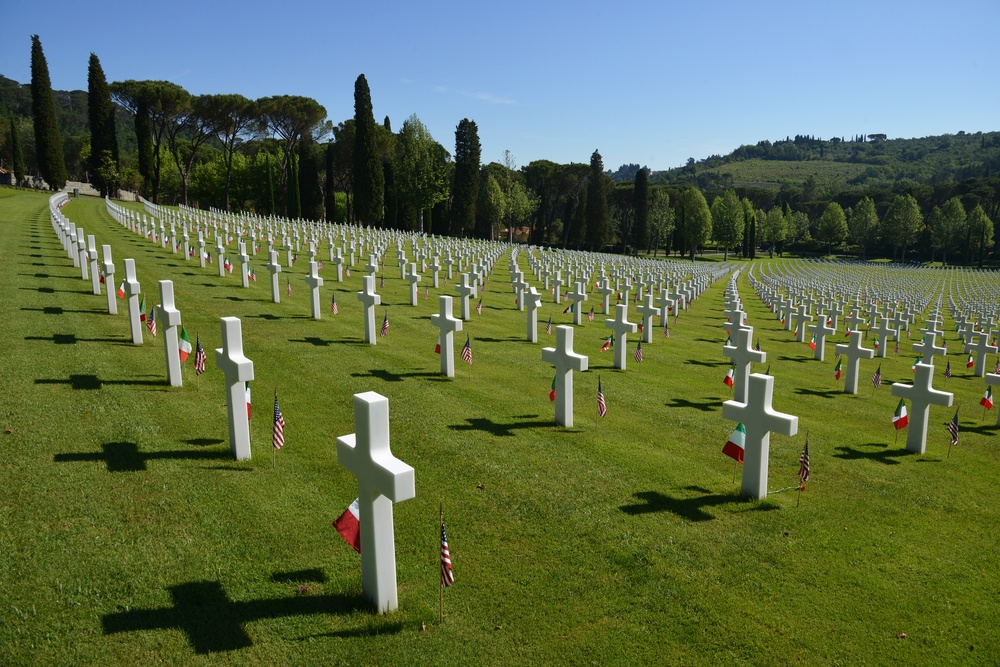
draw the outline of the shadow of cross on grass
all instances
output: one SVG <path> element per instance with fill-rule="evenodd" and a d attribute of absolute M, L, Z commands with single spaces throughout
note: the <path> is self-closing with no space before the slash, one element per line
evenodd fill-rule
<path fill-rule="evenodd" d="M 78 338 L 74 333 L 62 334 L 56 333 L 49 337 L 39 336 L 25 336 L 23 340 L 30 341 L 50 341 L 57 345 L 74 345 L 80 342 L 109 343 L 125 344 L 132 345 L 131 340 L 124 338 Z"/>
<path fill-rule="evenodd" d="M 137 609 L 107 614 L 101 617 L 104 635 L 125 632 L 164 629 L 178 629 L 185 633 L 195 653 L 200 654 L 237 650 L 251 646 L 252 641 L 243 628 L 244 624 L 264 619 L 319 614 L 347 614 L 366 607 L 362 596 L 336 595 L 304 596 L 236 602 L 229 599 L 218 581 L 202 581 L 177 585 L 169 588 L 173 604 L 172 608 L 150 609 Z"/>
<path fill-rule="evenodd" d="M 228 450 L 224 452 L 203 451 L 190 451 L 178 450 L 141 453 L 136 443 L 130 442 L 111 442 L 102 445 L 102 453 L 59 453 L 54 455 L 54 462 L 102 461 L 106 462 L 108 472 L 135 472 L 147 470 L 146 462 L 150 460 L 175 460 L 179 459 L 200 460 L 230 460 L 232 457 Z"/>
<path fill-rule="evenodd" d="M 898 459 L 917 454 L 904 448 L 894 449 L 886 449 L 886 445 L 882 443 L 868 443 L 863 447 L 878 447 L 873 451 L 866 451 L 847 446 L 840 446 L 835 449 L 840 453 L 832 455 L 836 458 L 848 460 L 855 460 L 866 459 L 889 465 L 896 465 L 901 463 Z"/>
<path fill-rule="evenodd" d="M 91 374 L 72 374 L 66 379 L 35 379 L 35 384 L 69 384 L 73 390 L 100 390 L 103 384 L 132 385 L 157 386 L 165 386 L 167 383 L 165 379 L 149 380 L 134 379 L 126 380 L 102 380 L 95 375 Z"/>
<path fill-rule="evenodd" d="M 513 436 L 515 430 L 543 427 L 556 427 L 557 425 L 554 420 L 544 420 L 518 421 L 505 424 L 496 422 L 491 419 L 483 417 L 474 418 L 466 418 L 467 424 L 451 424 L 448 428 L 458 431 L 483 431 L 499 437 Z M 538 415 L 526 415 L 514 418 L 528 420 L 538 417 Z"/>
<path fill-rule="evenodd" d="M 748 503 L 747 509 L 758 511 L 769 511 L 778 509 L 777 505 L 765 501 L 749 503 L 735 493 L 713 494 L 707 489 L 696 486 L 688 486 L 683 489 L 704 494 L 687 498 L 675 498 L 656 491 L 635 492 L 634 497 L 644 502 L 620 506 L 621 511 L 633 515 L 667 511 L 690 521 L 700 521 L 713 520 L 715 516 L 704 511 L 704 508 L 734 503 Z"/>

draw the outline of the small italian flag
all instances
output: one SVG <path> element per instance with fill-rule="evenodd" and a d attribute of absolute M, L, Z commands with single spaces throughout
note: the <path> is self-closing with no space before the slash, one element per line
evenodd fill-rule
<path fill-rule="evenodd" d="M 435 351 L 436 355 L 441 353 L 441 337 L 439 334 L 439 337 L 436 343 L 435 347 Z"/>
<path fill-rule="evenodd" d="M 724 384 L 731 388 L 734 386 L 734 374 L 735 366 L 731 366 L 726 375 L 724 379 Z"/>
<path fill-rule="evenodd" d="M 842 363 L 843 359 L 838 359 L 837 363 L 834 370 L 835 380 L 839 380 L 841 378 L 842 370 Z"/>
<path fill-rule="evenodd" d="M 556 375 L 554 375 L 551 385 L 549 396 L 550 401 L 556 401 Z"/>
<path fill-rule="evenodd" d="M 345 512 L 337 519 L 333 523 L 333 525 L 346 542 L 359 553 L 361 552 L 360 528 L 359 523 L 359 499 L 355 499 Z"/>
<path fill-rule="evenodd" d="M 904 399 L 900 399 L 892 419 L 893 426 L 897 430 L 904 428 L 908 425 L 908 419 L 906 407 Z"/>
<path fill-rule="evenodd" d="M 123 279 L 116 293 L 118 298 L 123 300 L 125 295 L 125 280 Z"/>
<path fill-rule="evenodd" d="M 179 359 L 181 363 L 185 362 L 188 358 L 192 350 L 192 345 L 188 334 L 183 326 L 182 326 L 178 343 Z"/>
<path fill-rule="evenodd" d="M 744 461 L 744 457 L 746 434 L 744 423 L 739 423 L 736 429 L 733 431 L 723 449 L 723 453 L 741 463 Z"/>
<path fill-rule="evenodd" d="M 613 336 L 609 336 L 604 342 L 604 343 L 600 349 L 601 352 L 607 351 L 613 347 Z"/>
<path fill-rule="evenodd" d="M 986 391 L 980 402 L 987 410 L 991 410 L 993 406 L 992 390 L 990 386 L 987 386 Z"/>
<path fill-rule="evenodd" d="M 141 300 L 139 308 L 140 312 L 140 322 L 144 322 L 146 319 L 145 308 L 145 300 L 144 295 Z"/>
<path fill-rule="evenodd" d="M 248 421 L 251 419 L 251 389 L 250 384 L 248 381 L 245 385 L 246 404 Z"/>
<path fill-rule="evenodd" d="M 912 372 L 915 373 L 917 368 L 917 364 L 919 364 L 921 360 L 921 357 L 917 357 L 914 362 L 911 369 Z"/>
<path fill-rule="evenodd" d="M 968 368 L 970 368 L 974 366 L 974 359 L 972 354 L 970 354 L 967 361 L 966 366 Z"/>
<path fill-rule="evenodd" d="M 810 342 L 809 343 L 809 348 L 813 350 L 817 350 L 817 341 L 816 334 L 813 334 Z"/>

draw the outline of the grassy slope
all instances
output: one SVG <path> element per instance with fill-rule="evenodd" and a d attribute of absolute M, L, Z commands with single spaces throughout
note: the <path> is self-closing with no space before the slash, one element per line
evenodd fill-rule
<path fill-rule="evenodd" d="M 107 218 L 101 201 L 78 199 L 64 212 L 114 249 L 119 272 L 127 255 L 135 258 L 148 303 L 156 301 L 156 280 L 171 276 L 185 325 L 209 350 L 209 371 L 197 383 L 189 366 L 181 389 L 164 386 L 162 339 L 131 346 L 124 315 L 110 317 L 56 244 L 41 195 L 21 194 L 0 198 L 0 240 L 13 260 L 1 264 L 7 352 L 0 360 L 4 393 L 0 445 L 0 543 L 6 567 L 1 570 L 0 653 L 11 663 L 233 662 L 243 664 L 531 664 L 979 664 L 999 651 L 995 583 L 997 439 L 976 420 L 982 380 L 968 378 L 952 335 L 953 389 L 963 408 L 962 445 L 945 461 L 949 409 L 932 408 L 928 455 L 904 456 L 888 422 L 896 402 L 887 388 L 853 397 L 834 392 L 833 361 L 815 363 L 807 346 L 793 342 L 742 283 L 745 304 L 776 377 L 775 408 L 800 416 L 800 436 L 771 438 L 771 489 L 793 485 L 805 430 L 809 430 L 814 476 L 799 508 L 791 491 L 754 504 L 738 501 L 732 462 L 719 451 L 733 425 L 720 417 L 724 375 L 721 282 L 681 317 L 668 341 L 658 332 L 643 364 L 618 373 L 597 349 L 604 331 L 600 316 L 576 333 L 576 349 L 590 355 L 591 372 L 576 376 L 576 429 L 554 428 L 547 393 L 552 375 L 537 346 L 523 342 L 523 314 L 514 312 L 502 259 L 485 297 L 484 315 L 468 323 L 476 361 L 450 381 L 437 378 L 431 299 L 411 308 L 390 254 L 382 300 L 389 305 L 391 333 L 374 348 L 360 343 L 359 274 L 338 286 L 325 270 L 324 308 L 336 288 L 341 315 L 309 320 L 303 261 L 293 268 L 293 297 L 271 305 L 261 260 L 255 264 L 263 281 L 247 290 L 130 235 Z M 417 498 L 395 507 L 400 611 L 381 618 L 359 607 L 359 560 L 329 525 L 357 493 L 354 479 L 336 463 L 335 437 L 353 431 L 350 395 L 369 389 L 389 396 L 393 452 L 416 468 Z M 242 317 L 246 351 L 255 362 L 254 460 L 245 464 L 228 460 L 221 376 L 211 361 L 223 314 Z M 437 506 L 443 499 L 458 584 L 446 592 L 446 624 L 437 625 Z M 99 460 L 56 461 L 61 454 L 88 456 L 122 441 L 151 456 L 145 470 L 112 472 Z M 269 405 L 274 386 L 280 391 L 288 444 L 271 469 Z M 193 625 L 194 630 L 143 630 L 103 634 L 102 617 L 129 610 L 141 625 Z M 595 430 L 596 374 L 603 377 L 610 412 Z M 887 381 L 909 379 L 908 353 L 883 364 Z M 98 376 L 100 391 L 37 380 L 65 380 L 72 374 Z M 569 321 L 561 308 L 547 302 L 541 320 Z M 215 585 L 235 604 L 235 610 L 210 599 Z M 74 334 L 76 344 L 55 344 L 53 334 Z"/>
<path fill-rule="evenodd" d="M 751 159 L 743 161 L 739 161 L 704 170 L 720 174 L 731 174 L 736 186 L 765 187 L 779 187 L 784 183 L 800 185 L 806 181 L 809 176 L 814 176 L 818 183 L 824 184 L 834 181 L 847 181 L 857 176 L 871 165 L 816 160 L 800 161 L 788 161 Z"/>

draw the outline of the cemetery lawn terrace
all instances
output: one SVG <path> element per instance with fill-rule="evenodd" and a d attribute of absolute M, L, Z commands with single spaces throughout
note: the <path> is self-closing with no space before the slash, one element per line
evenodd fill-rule
<path fill-rule="evenodd" d="M 572 318 L 543 291 L 538 344 L 524 342 L 525 314 L 514 307 L 504 254 L 486 286 L 482 310 L 456 336 L 456 378 L 441 378 L 430 316 L 457 281 L 440 287 L 411 307 L 390 247 L 377 321 L 389 312 L 390 335 L 364 345 L 359 292 L 365 256 L 341 284 L 330 261 L 322 271 L 322 320 L 311 320 L 304 248 L 291 269 L 283 267 L 281 304 L 271 304 L 264 246 L 251 261 L 259 280 L 244 290 L 237 270 L 223 278 L 117 225 L 100 199 L 76 198 L 62 212 L 113 250 L 118 282 L 132 256 L 148 309 L 159 301 L 157 281 L 171 278 L 184 327 L 208 352 L 207 372 L 197 379 L 188 359 L 182 389 L 166 385 L 162 336 L 132 345 L 124 306 L 112 317 L 57 242 L 44 195 L 0 188 L 0 292 L 5 348 L 0 360 L 0 592 L 0 664 L 54 664 L 635 665 L 982 665 L 1000 656 L 996 494 L 1000 470 L 994 412 L 981 419 L 984 382 L 967 371 L 951 317 L 943 322 L 954 376 L 944 386 L 940 358 L 934 386 L 954 392 L 960 412 L 961 443 L 948 455 L 950 408 L 931 407 L 927 455 L 908 455 L 892 428 L 892 381 L 912 382 L 910 339 L 897 356 L 861 362 L 859 395 L 847 396 L 833 379 L 834 349 L 819 363 L 805 343 L 796 343 L 740 277 L 740 293 L 754 332 L 775 378 L 774 409 L 799 416 L 798 436 L 771 438 L 768 499 L 741 501 L 733 461 L 720 452 L 735 424 L 721 417 L 728 360 L 722 357 L 724 277 L 682 313 L 667 340 L 659 327 L 640 365 L 630 357 L 637 337 L 629 336 L 628 371 L 614 371 L 602 314 L 576 328 L 575 351 L 589 355 L 590 371 L 575 374 L 575 427 L 556 427 L 548 394 L 554 370 L 541 360 L 546 321 L 567 325 Z M 388 396 L 392 453 L 416 470 L 416 497 L 394 507 L 399 610 L 384 616 L 371 612 L 361 597 L 360 559 L 330 525 L 357 496 L 356 479 L 337 463 L 335 437 L 353 432 L 352 395 L 366 390 Z M 245 353 L 255 363 L 251 462 L 229 457 L 223 376 L 214 363 L 222 315 L 241 318 Z M 444 592 L 445 622 L 438 623 L 439 559 L 438 507 L 443 502 L 456 583 Z M 275 388 L 285 417 L 285 447 L 271 460 L 271 416 Z M 808 430 L 813 475 L 796 508 L 796 486 L 799 456 Z M 596 423 L 597 376 L 601 376 L 609 414 Z M 467 333 L 472 338 L 473 367 L 457 358 Z M 873 396 L 870 378 L 881 361 L 883 385 Z M 330 316 L 331 292 L 336 292 L 340 315 Z"/>

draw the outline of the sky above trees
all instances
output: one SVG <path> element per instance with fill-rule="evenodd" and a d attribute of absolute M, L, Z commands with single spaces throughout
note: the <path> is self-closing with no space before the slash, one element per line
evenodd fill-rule
<path fill-rule="evenodd" d="M 369 84 L 376 122 L 389 115 L 394 128 L 415 113 L 437 140 L 449 145 L 457 122 L 466 117 L 478 123 L 483 162 L 500 161 L 508 149 L 520 166 L 538 159 L 586 163 L 597 148 L 607 169 L 632 162 L 663 170 L 760 140 L 801 133 L 823 138 L 882 132 L 892 138 L 996 130 L 995 110 L 1000 102 L 1000 77 L 987 28 L 1000 23 L 1000 4 L 993 0 L 810 3 L 784 2 L 625 3 L 433 2 L 330 3 L 314 0 L 285 4 L 255 0 L 211 2 L 133 3 L 127 11 L 88 12 L 79 3 L 15 1 L 4 7 L 0 30 L 0 73 L 24 84 L 30 81 L 30 34 L 38 34 L 45 48 L 53 89 L 86 90 L 89 53 L 97 53 L 109 81 L 155 79 L 171 81 L 194 93 L 240 93 L 252 99 L 275 95 L 302 95 L 319 101 L 335 124 L 354 116 L 354 80 L 363 72 Z"/>

